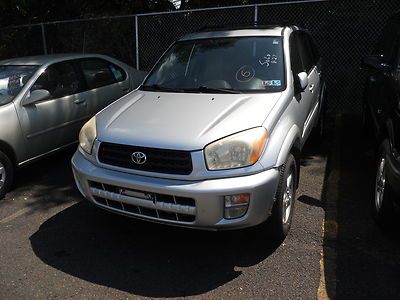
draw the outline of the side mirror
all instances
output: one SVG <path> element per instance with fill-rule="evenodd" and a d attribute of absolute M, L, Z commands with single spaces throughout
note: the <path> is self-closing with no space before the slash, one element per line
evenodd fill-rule
<path fill-rule="evenodd" d="M 385 63 L 383 55 L 370 55 L 372 56 L 367 56 L 363 58 L 361 65 L 361 69 L 367 71 L 380 71 L 389 70 L 390 66 Z"/>
<path fill-rule="evenodd" d="M 36 103 L 40 101 L 46 100 L 51 98 L 51 95 L 49 91 L 44 89 L 38 89 L 31 92 L 29 97 L 26 98 L 23 104 L 24 106 Z"/>
<path fill-rule="evenodd" d="M 296 93 L 300 93 L 304 92 L 309 84 L 308 75 L 306 72 L 302 72 L 298 74 L 295 79 L 295 87 Z"/>

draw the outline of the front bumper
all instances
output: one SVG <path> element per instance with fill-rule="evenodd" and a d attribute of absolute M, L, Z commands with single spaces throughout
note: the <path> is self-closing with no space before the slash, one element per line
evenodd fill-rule
<path fill-rule="evenodd" d="M 240 177 L 195 181 L 173 180 L 129 174 L 99 167 L 87 160 L 78 150 L 72 158 L 72 167 L 76 183 L 81 193 L 90 201 L 102 208 L 121 214 L 137 218 L 179 226 L 212 230 L 236 229 L 254 226 L 264 222 L 268 217 L 272 208 L 279 178 L 279 170 L 271 169 L 257 174 Z M 250 194 L 250 201 L 248 209 L 244 216 L 236 219 L 224 219 L 224 196 L 237 194 L 246 193 Z"/>

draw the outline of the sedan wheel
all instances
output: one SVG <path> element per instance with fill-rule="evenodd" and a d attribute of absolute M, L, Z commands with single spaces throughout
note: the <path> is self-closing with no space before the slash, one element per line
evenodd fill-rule
<path fill-rule="evenodd" d="M 0 190 L 2 189 L 5 184 L 6 176 L 6 171 L 4 166 L 0 161 Z"/>
<path fill-rule="evenodd" d="M 14 171 L 14 167 L 10 159 L 1 150 L 0 153 L 0 198 L 1 200 L 10 188 L 12 184 Z"/>

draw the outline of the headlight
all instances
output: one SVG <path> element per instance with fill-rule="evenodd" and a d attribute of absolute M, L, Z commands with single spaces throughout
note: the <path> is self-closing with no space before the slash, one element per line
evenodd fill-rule
<path fill-rule="evenodd" d="M 92 117 L 82 128 L 79 134 L 79 145 L 86 153 L 91 154 L 92 152 L 93 145 L 97 135 L 96 128 L 96 118 Z"/>
<path fill-rule="evenodd" d="M 212 143 L 205 147 L 205 157 L 208 170 L 219 170 L 239 168 L 249 166 L 255 164 L 258 160 L 263 152 L 265 146 L 268 139 L 268 134 L 266 128 L 258 127 L 229 136 Z"/>

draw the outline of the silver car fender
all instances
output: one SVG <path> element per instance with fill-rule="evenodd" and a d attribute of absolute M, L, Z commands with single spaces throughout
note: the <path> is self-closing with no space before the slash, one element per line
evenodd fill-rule
<path fill-rule="evenodd" d="M 23 138 L 19 121 L 15 108 L 14 103 L 12 102 L 0 107 L 0 128 L 3 128 L 0 131 L 0 150 L 4 151 L 9 155 L 13 156 L 9 158 L 16 164 L 25 158 L 26 154 L 25 140 Z"/>
<path fill-rule="evenodd" d="M 280 167 L 281 166 L 285 163 L 288 156 L 294 147 L 298 147 L 298 150 L 300 150 L 300 139 L 301 135 L 300 130 L 297 125 L 293 124 L 293 125 L 288 132 L 288 133 L 283 143 L 277 159 L 276 166 L 276 167 Z"/>
<path fill-rule="evenodd" d="M 301 134 L 302 130 L 300 130 L 298 123 L 298 116 L 292 116 L 296 108 L 296 103 L 292 102 L 281 116 L 273 119 L 278 120 L 274 127 L 266 125 L 266 127 L 270 133 L 270 137 L 264 154 L 260 160 L 260 162 L 265 169 L 277 168 L 281 166 L 285 163 L 287 156 L 295 144 L 300 149 Z"/>

